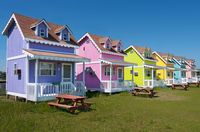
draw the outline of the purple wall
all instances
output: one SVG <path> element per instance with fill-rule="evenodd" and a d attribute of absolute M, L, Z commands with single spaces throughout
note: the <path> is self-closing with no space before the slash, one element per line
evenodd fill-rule
<path fill-rule="evenodd" d="M 62 80 L 62 63 L 66 63 L 67 62 L 63 62 L 51 61 L 42 60 L 38 62 L 52 62 L 56 64 L 56 75 L 54 76 L 39 76 L 39 72 L 38 75 L 38 83 L 54 83 L 61 82 Z M 29 81 L 30 83 L 34 83 L 35 81 L 35 60 L 31 60 L 30 62 L 29 60 L 29 67 L 30 65 L 29 69 L 30 67 L 29 72 Z M 75 73 L 74 64 L 73 62 L 72 65 L 72 79 L 74 79 L 74 77 L 75 77 L 73 73 Z"/>
<path fill-rule="evenodd" d="M 22 94 L 25 94 L 25 74 L 26 76 L 25 71 L 26 67 L 25 69 L 26 58 L 22 58 L 20 59 L 9 61 L 7 61 L 7 77 L 8 75 L 7 80 L 7 91 L 10 92 L 14 92 Z M 21 69 L 21 79 L 18 79 L 18 75 L 15 75 L 14 72 L 14 64 L 15 64 L 17 65 L 17 69 Z"/>
<path fill-rule="evenodd" d="M 33 42 L 29 43 L 29 48 L 31 49 L 40 50 L 51 51 L 55 52 L 59 52 L 67 54 L 70 53 L 74 53 L 74 48 L 61 47 L 57 46 L 49 45 L 46 44 L 32 43 Z"/>
<path fill-rule="evenodd" d="M 22 49 L 25 49 L 26 47 L 26 43 L 23 39 L 19 30 L 17 26 L 16 27 L 14 23 L 13 25 L 9 31 L 7 45 L 7 57 L 11 57 L 19 55 L 23 54 L 22 53 Z"/>

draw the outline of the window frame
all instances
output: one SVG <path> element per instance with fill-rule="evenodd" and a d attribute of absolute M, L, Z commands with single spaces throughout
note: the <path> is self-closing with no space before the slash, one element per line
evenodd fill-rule
<path fill-rule="evenodd" d="M 39 76 L 56 76 L 56 71 L 57 73 L 56 68 L 56 63 L 50 62 L 39 62 Z M 42 64 L 48 64 L 52 65 L 51 68 L 51 69 L 46 68 L 42 68 Z M 42 74 L 42 70 L 50 70 L 50 74 L 46 75 L 44 75 Z"/>
<path fill-rule="evenodd" d="M 39 29 L 39 33 L 38 33 L 40 37 L 46 37 L 45 29 L 41 28 Z M 43 36 L 42 34 L 43 32 Z"/>

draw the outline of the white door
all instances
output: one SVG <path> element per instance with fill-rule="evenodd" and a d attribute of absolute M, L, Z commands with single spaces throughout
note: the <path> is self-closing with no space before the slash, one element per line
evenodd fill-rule
<path fill-rule="evenodd" d="M 72 80 L 72 65 L 70 64 L 63 64 L 62 67 L 62 81 L 65 82 L 71 82 Z"/>
<path fill-rule="evenodd" d="M 123 80 L 123 69 L 122 68 L 118 68 L 117 73 L 118 80 Z"/>

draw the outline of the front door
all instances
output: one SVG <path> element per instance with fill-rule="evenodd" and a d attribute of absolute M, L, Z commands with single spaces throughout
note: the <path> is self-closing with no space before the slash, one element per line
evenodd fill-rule
<path fill-rule="evenodd" d="M 123 69 L 122 68 L 118 68 L 117 73 L 118 80 L 123 80 Z"/>
<path fill-rule="evenodd" d="M 65 82 L 71 82 L 72 80 L 72 65 L 70 64 L 66 64 L 66 63 L 62 65 L 62 81 Z"/>

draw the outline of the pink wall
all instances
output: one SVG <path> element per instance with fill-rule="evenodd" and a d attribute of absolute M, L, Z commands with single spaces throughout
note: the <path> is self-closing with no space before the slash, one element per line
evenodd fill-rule
<path fill-rule="evenodd" d="M 187 68 L 186 74 L 186 78 L 191 78 L 192 77 L 192 73 L 191 68 L 190 66 L 186 65 L 186 70 Z"/>
<path fill-rule="evenodd" d="M 108 54 L 104 53 L 102 54 L 102 58 L 110 59 L 123 60 L 125 58 L 123 56 L 113 55 Z"/>
<path fill-rule="evenodd" d="M 100 53 L 92 42 L 93 41 L 90 41 L 86 36 L 86 38 L 82 40 L 79 44 L 80 44 L 80 46 L 77 51 L 79 56 L 85 57 L 91 59 L 91 61 L 98 61 L 100 57 Z"/>
<path fill-rule="evenodd" d="M 103 65 L 102 68 L 102 80 L 110 80 L 110 76 L 105 76 L 105 67 L 109 67 L 109 65 Z M 118 80 L 117 73 L 117 69 L 121 67 L 123 71 L 123 67 L 121 66 L 113 66 L 115 71 L 115 73 L 116 74 L 112 75 L 112 80 Z"/>

